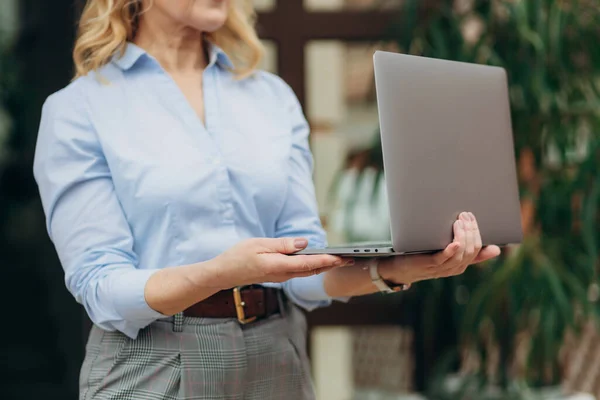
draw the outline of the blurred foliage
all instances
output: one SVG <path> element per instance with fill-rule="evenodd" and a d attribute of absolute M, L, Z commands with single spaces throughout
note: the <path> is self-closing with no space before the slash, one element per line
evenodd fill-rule
<path fill-rule="evenodd" d="M 0 176 L 6 165 L 8 155 L 6 150 L 9 134 L 12 129 L 12 120 L 8 111 L 8 104 L 10 101 L 10 95 L 14 90 L 14 85 L 16 81 L 15 76 L 15 71 L 14 60 L 10 55 L 11 47 L 8 40 L 9 34 L 0 28 Z"/>
<path fill-rule="evenodd" d="M 460 286 L 469 300 L 455 308 L 456 322 L 461 328 L 463 350 L 475 352 L 475 367 L 467 366 L 469 356 L 462 356 L 463 367 L 467 373 L 484 375 L 482 382 L 508 387 L 517 379 L 536 386 L 556 383 L 560 378 L 559 353 L 567 330 L 577 331 L 583 321 L 597 314 L 597 274 L 599 227 L 596 211 L 600 205 L 599 145 L 600 129 L 600 54 L 593 49 L 600 38 L 600 13 L 595 2 L 538 0 L 534 1 L 477 1 L 461 10 L 457 3 L 445 5 L 425 24 L 418 26 L 411 40 L 398 43 L 406 50 L 426 56 L 501 66 L 506 69 L 509 77 L 516 154 L 519 160 L 524 229 L 527 235 L 524 243 L 488 268 L 471 269 L 472 275 L 436 284 Z"/>
<path fill-rule="evenodd" d="M 401 52 L 436 58 L 500 66 L 506 69 L 509 77 L 512 121 L 519 172 L 525 240 L 521 246 L 506 251 L 501 259 L 483 268 L 476 266 L 460 277 L 421 283 L 414 287 L 423 315 L 421 330 L 426 353 L 441 338 L 449 336 L 448 318 L 458 333 L 452 356 L 441 370 L 444 376 L 460 367 L 466 392 L 454 392 L 446 398 L 528 398 L 524 387 L 556 384 L 560 381 L 562 365 L 558 358 L 567 332 L 578 332 L 582 322 L 597 317 L 599 291 L 597 270 L 600 227 L 597 210 L 600 205 L 600 42 L 600 6 L 596 0 L 557 1 L 553 0 L 510 1 L 502 0 L 441 1 L 422 18 L 421 2 L 413 0 L 406 3 L 402 19 L 389 30 Z M 381 146 L 378 139 L 369 151 L 367 166 L 382 169 Z M 433 379 L 432 394 L 433 398 L 444 398 L 443 380 Z M 503 389 L 489 396 L 483 394 L 483 387 L 495 387 Z M 450 316 L 436 317 L 444 307 L 449 308 Z"/>
<path fill-rule="evenodd" d="M 47 2 L 39 0 L 2 0 L 0 4 L 0 264 L 3 268 L 3 275 L 0 281 L 0 303 L 7 305 L 19 304 L 11 314 L 12 322 L 5 321 L 7 337 L 0 346 L 0 375 L 4 378 L 0 397 L 4 399 L 21 398 L 52 398 L 69 399 L 77 397 L 77 380 L 84 347 L 81 310 L 64 287 L 64 277 L 46 230 L 43 211 L 32 172 L 33 156 L 42 102 L 51 92 L 68 83 L 71 72 L 70 50 L 73 42 L 73 2 L 69 0 Z"/>

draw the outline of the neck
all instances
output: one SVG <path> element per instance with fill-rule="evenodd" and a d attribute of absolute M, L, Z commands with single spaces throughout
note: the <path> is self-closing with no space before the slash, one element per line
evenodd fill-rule
<path fill-rule="evenodd" d="M 168 72 L 182 72 L 203 70 L 207 64 L 207 59 L 202 32 L 176 23 L 169 17 L 161 13 L 157 7 L 153 7 L 141 15 L 134 43 L 154 57 Z"/>

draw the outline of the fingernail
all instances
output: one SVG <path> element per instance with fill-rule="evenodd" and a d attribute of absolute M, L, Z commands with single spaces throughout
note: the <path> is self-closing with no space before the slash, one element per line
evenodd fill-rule
<path fill-rule="evenodd" d="M 333 264 L 333 266 L 341 266 L 343 264 L 342 260 L 336 260 Z"/>
<path fill-rule="evenodd" d="M 294 245 L 296 249 L 303 249 L 308 245 L 308 241 L 305 239 L 297 239 L 294 241 Z"/>
<path fill-rule="evenodd" d="M 348 260 L 345 265 L 347 266 L 351 266 L 355 264 L 355 260 L 351 259 L 352 260 Z"/>
<path fill-rule="evenodd" d="M 473 213 L 469 213 L 469 217 L 471 221 L 475 221 L 475 217 Z"/>

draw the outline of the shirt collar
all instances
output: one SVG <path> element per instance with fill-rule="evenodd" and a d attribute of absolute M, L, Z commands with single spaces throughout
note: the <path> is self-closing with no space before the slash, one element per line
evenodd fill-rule
<path fill-rule="evenodd" d="M 147 56 L 147 53 L 143 49 L 136 45 L 130 42 L 127 42 L 124 53 L 121 55 L 118 54 L 114 55 L 112 61 L 120 68 L 125 71 L 131 69 L 142 56 Z"/>
<path fill-rule="evenodd" d="M 143 57 L 150 57 L 146 51 L 133 43 L 128 42 L 122 55 L 116 54 L 111 61 L 116 64 L 120 68 L 125 71 L 129 70 Z M 216 63 L 221 66 L 228 69 L 233 69 L 234 66 L 229 56 L 218 46 L 209 41 L 205 41 L 208 47 L 209 61 L 207 68 Z"/>
<path fill-rule="evenodd" d="M 209 62 L 208 67 L 216 63 L 225 68 L 229 69 L 233 69 L 234 67 L 233 63 L 231 59 L 225 52 L 225 51 L 211 41 L 206 41 L 206 45 L 208 46 Z"/>

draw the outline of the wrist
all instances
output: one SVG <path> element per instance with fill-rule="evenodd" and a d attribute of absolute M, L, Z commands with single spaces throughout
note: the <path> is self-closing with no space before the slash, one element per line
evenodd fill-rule
<path fill-rule="evenodd" d="M 190 306 L 211 296 L 222 289 L 217 284 L 218 280 L 214 278 L 214 274 L 210 272 L 214 267 L 211 262 L 199 263 L 160 269 L 151 275 L 144 288 L 144 297 L 149 307 L 156 311 L 165 315 L 172 315 L 182 311 Z"/>
<path fill-rule="evenodd" d="M 355 296 L 359 296 L 373 293 L 372 285 L 370 280 L 366 278 L 365 272 L 363 268 L 363 263 L 358 261 L 355 266 L 350 266 L 331 270 L 324 273 L 323 283 L 325 292 L 330 298 L 343 298 Z"/>
<path fill-rule="evenodd" d="M 230 289 L 236 285 L 228 276 L 226 267 L 225 267 L 218 256 L 216 258 L 203 262 L 190 265 L 191 269 L 190 280 L 197 289 L 205 289 L 209 288 L 217 291 Z"/>
<path fill-rule="evenodd" d="M 408 276 L 404 276 L 401 272 L 401 267 L 400 267 L 394 263 L 394 258 L 388 258 L 390 259 L 383 260 L 379 263 L 378 270 L 379 274 L 384 281 L 390 282 L 397 285 L 402 284 L 410 285 L 410 284 L 414 283 Z"/>
<path fill-rule="evenodd" d="M 390 278 L 386 279 L 381 273 L 379 268 L 380 264 L 379 260 L 375 259 L 368 268 L 370 277 L 373 284 L 380 292 L 389 293 L 393 293 L 402 291 L 406 290 L 410 288 L 410 283 L 397 281 L 396 278 L 391 278 L 390 274 L 383 273 Z M 393 262 L 391 267 L 387 267 L 391 270 L 393 267 Z"/>
<path fill-rule="evenodd" d="M 398 272 L 396 268 L 393 268 L 393 263 L 389 262 L 391 260 L 382 260 L 378 266 L 378 270 L 379 274 L 383 280 L 392 282 L 396 283 L 397 279 Z M 399 283 L 404 283 L 403 281 Z"/>

